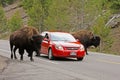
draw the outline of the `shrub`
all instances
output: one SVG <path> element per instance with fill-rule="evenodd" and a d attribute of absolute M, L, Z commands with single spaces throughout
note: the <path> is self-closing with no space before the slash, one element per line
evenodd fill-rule
<path fill-rule="evenodd" d="M 4 32 L 7 28 L 6 26 L 6 22 L 5 13 L 2 7 L 0 5 L 0 32 Z"/>
<path fill-rule="evenodd" d="M 102 17 L 97 21 L 96 26 L 95 24 L 93 28 L 92 26 L 92 30 L 94 33 L 95 34 L 99 35 L 101 38 L 101 42 L 100 51 L 104 51 L 102 52 L 109 50 L 110 46 L 111 47 L 113 40 L 112 41 L 111 36 L 108 36 L 110 32 L 110 28 L 105 26 L 105 19 Z"/>
<path fill-rule="evenodd" d="M 0 0 L 0 4 L 2 4 L 2 6 L 7 6 L 5 5 L 11 4 L 15 1 L 17 0 Z"/>
<path fill-rule="evenodd" d="M 12 32 L 20 28 L 23 24 L 22 19 L 18 11 L 12 16 L 13 17 L 9 20 L 8 21 L 8 26 L 11 32 L 12 30 Z"/>

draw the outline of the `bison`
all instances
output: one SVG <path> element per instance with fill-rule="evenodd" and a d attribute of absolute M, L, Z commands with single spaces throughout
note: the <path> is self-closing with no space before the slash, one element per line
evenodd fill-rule
<path fill-rule="evenodd" d="M 19 54 L 21 55 L 20 59 L 23 60 L 24 49 L 25 50 L 26 50 L 28 54 L 28 56 L 29 56 L 31 61 L 33 61 L 32 54 L 33 56 L 33 51 L 36 51 L 37 55 L 39 55 L 39 49 L 41 48 L 42 36 L 40 36 L 38 31 L 33 27 L 24 27 L 14 32 L 10 35 L 10 40 L 9 38 L 10 43 L 11 55 L 11 59 L 13 59 L 13 51 L 14 53 L 14 58 L 17 59 L 15 52 L 18 48 L 19 50 Z"/>
<path fill-rule="evenodd" d="M 86 53 L 88 56 L 87 48 L 91 46 L 95 46 L 95 47 L 99 46 L 100 42 L 100 37 L 95 35 L 90 31 L 86 30 L 79 30 L 79 31 L 71 33 L 71 34 L 83 44 L 85 48 Z"/>

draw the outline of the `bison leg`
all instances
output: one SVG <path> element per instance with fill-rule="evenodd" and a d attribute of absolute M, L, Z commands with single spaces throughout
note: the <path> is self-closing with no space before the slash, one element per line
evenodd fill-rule
<path fill-rule="evenodd" d="M 20 60 L 23 60 L 24 49 L 19 49 L 19 54 L 21 55 Z"/>
<path fill-rule="evenodd" d="M 11 55 L 11 59 L 13 59 L 13 51 L 12 53 L 13 49 L 13 45 L 10 43 Z"/>
<path fill-rule="evenodd" d="M 31 56 L 30 53 L 31 55 L 30 51 L 26 50 L 28 54 L 28 57 L 32 57 Z"/>
<path fill-rule="evenodd" d="M 39 50 L 34 51 L 36 52 L 36 56 L 40 56 Z"/>
<path fill-rule="evenodd" d="M 15 53 L 17 49 L 17 47 L 15 47 L 14 50 L 14 58 L 17 59 L 16 53 Z"/>
<path fill-rule="evenodd" d="M 13 59 L 13 53 L 11 51 L 11 59 Z"/>
<path fill-rule="evenodd" d="M 87 49 L 87 45 L 83 44 L 85 49 L 86 55 L 88 55 Z"/>
<path fill-rule="evenodd" d="M 33 54 L 33 52 L 32 50 L 29 54 L 30 56 L 30 60 L 33 61 L 34 61 L 33 56 L 32 58 Z"/>
<path fill-rule="evenodd" d="M 29 49 L 26 49 L 27 53 L 28 53 L 28 57 L 30 57 L 30 60 L 33 61 L 34 61 L 33 57 L 32 57 L 33 55 L 33 51 Z"/>
<path fill-rule="evenodd" d="M 86 54 L 87 55 L 88 55 L 87 48 L 85 48 Z"/>
<path fill-rule="evenodd" d="M 31 57 L 30 60 L 33 61 L 35 60 Z"/>
<path fill-rule="evenodd" d="M 32 58 L 33 54 L 33 51 L 30 56 L 30 60 L 33 61 L 34 61 L 33 56 Z"/>

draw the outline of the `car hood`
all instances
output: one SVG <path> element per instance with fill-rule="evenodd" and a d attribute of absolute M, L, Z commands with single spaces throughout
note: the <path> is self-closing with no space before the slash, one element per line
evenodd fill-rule
<path fill-rule="evenodd" d="M 60 41 L 56 41 L 52 43 L 59 45 L 66 47 L 80 47 L 80 43 L 78 42 L 66 42 Z"/>

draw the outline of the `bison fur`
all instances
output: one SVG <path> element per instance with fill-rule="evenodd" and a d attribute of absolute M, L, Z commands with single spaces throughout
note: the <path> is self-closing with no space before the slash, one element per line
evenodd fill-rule
<path fill-rule="evenodd" d="M 33 56 L 33 51 L 36 51 L 37 54 L 39 54 L 39 49 L 42 47 L 40 47 L 42 40 L 42 36 L 40 36 L 38 31 L 33 27 L 24 27 L 14 32 L 10 35 L 10 40 L 9 38 L 10 43 L 11 55 L 11 59 L 13 59 L 13 52 L 14 54 L 14 58 L 17 59 L 15 52 L 18 48 L 19 50 L 19 54 L 21 55 L 20 59 L 23 60 L 24 49 L 25 50 L 27 51 L 31 61 L 33 61 L 32 54 Z"/>
<path fill-rule="evenodd" d="M 87 48 L 91 46 L 95 46 L 95 47 L 99 46 L 100 42 L 100 37 L 99 36 L 95 36 L 93 33 L 93 32 L 86 30 L 79 30 L 79 31 L 71 33 L 71 34 L 83 44 L 87 55 L 88 55 Z"/>

